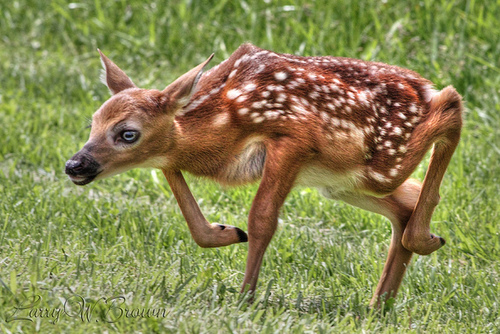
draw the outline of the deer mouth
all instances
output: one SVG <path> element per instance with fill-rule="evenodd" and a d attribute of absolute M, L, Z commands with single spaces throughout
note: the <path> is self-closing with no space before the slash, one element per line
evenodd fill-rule
<path fill-rule="evenodd" d="M 82 186 L 90 183 L 96 178 L 99 173 L 95 173 L 97 174 L 89 175 L 70 175 L 68 174 L 69 179 L 76 185 Z"/>
<path fill-rule="evenodd" d="M 69 160 L 65 163 L 65 172 L 73 183 L 77 185 L 85 185 L 93 181 L 103 170 L 98 162 L 89 154 L 82 150 L 76 154 Z"/>

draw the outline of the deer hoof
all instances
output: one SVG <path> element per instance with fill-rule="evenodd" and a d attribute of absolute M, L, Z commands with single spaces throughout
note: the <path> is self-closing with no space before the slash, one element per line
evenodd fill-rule
<path fill-rule="evenodd" d="M 220 230 L 234 230 L 234 231 L 236 234 L 238 241 L 233 242 L 233 243 L 242 242 L 246 242 L 248 241 L 248 237 L 246 233 L 247 232 L 245 232 L 239 228 L 234 226 L 221 224 L 217 224 Z"/>
<path fill-rule="evenodd" d="M 446 242 L 444 238 L 431 234 L 424 237 L 412 236 L 405 233 L 403 236 L 402 241 L 403 247 L 412 252 L 416 253 L 420 255 L 428 255 L 445 245 Z"/>

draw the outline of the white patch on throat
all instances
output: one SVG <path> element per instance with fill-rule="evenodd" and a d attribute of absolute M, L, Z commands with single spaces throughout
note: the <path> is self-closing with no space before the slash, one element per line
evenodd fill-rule
<path fill-rule="evenodd" d="M 165 156 L 157 156 L 149 158 L 138 165 L 134 166 L 134 168 L 155 168 L 160 169 L 164 168 L 168 166 L 169 162 L 168 158 Z"/>

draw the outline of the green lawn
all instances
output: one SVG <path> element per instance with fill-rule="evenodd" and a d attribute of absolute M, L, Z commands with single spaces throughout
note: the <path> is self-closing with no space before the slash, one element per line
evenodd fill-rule
<path fill-rule="evenodd" d="M 500 1 L 382 1 L 316 0 L 214 1 L 212 6 L 205 1 L 87 1 L 80 2 L 20 0 L 0 3 L 0 238 L 0 333 L 182 332 L 197 333 L 318 333 L 329 332 L 500 333 L 500 42 Z M 442 200 L 433 217 L 432 230 L 447 239 L 447 246 L 427 257 L 415 256 L 394 305 L 382 314 L 367 307 L 383 267 L 390 237 L 390 224 L 383 218 L 321 197 L 315 189 L 294 189 L 282 210 L 279 228 L 266 254 L 254 303 L 238 293 L 245 266 L 247 244 L 240 244 L 218 249 L 201 249 L 195 244 L 165 180 L 157 170 L 137 170 L 83 187 L 76 187 L 63 174 L 64 162 L 87 141 L 89 118 L 109 96 L 108 89 L 99 82 L 100 63 L 96 49 L 100 48 L 144 88 L 161 88 L 214 52 L 213 65 L 228 57 L 240 44 L 247 41 L 274 51 L 306 55 L 333 55 L 380 61 L 413 69 L 435 82 L 438 88 L 451 84 L 463 95 L 467 109 L 462 140 L 450 165 L 441 189 Z M 246 231 L 246 220 L 257 185 L 230 189 L 188 176 L 188 182 L 208 220 L 239 226 Z M 414 174 L 422 180 L 427 164 L 423 163 Z M 65 306 L 67 313 L 56 313 Z M 18 316 L 31 320 L 12 320 Z"/>

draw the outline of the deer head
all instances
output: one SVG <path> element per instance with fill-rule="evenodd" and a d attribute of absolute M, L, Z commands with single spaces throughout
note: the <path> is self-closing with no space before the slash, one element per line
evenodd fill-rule
<path fill-rule="evenodd" d="M 176 135 L 175 116 L 189 101 L 195 91 L 203 70 L 212 58 L 213 54 L 205 61 L 180 77 L 161 91 L 152 89 L 139 89 L 123 71 L 99 50 L 105 73 L 103 80 L 113 95 L 93 114 L 90 137 L 82 149 L 66 162 L 65 171 L 73 182 L 78 185 L 84 185 L 98 179 L 121 173 L 136 167 L 144 167 L 165 168 L 169 163 L 168 154 L 170 149 L 175 146 Z"/>

